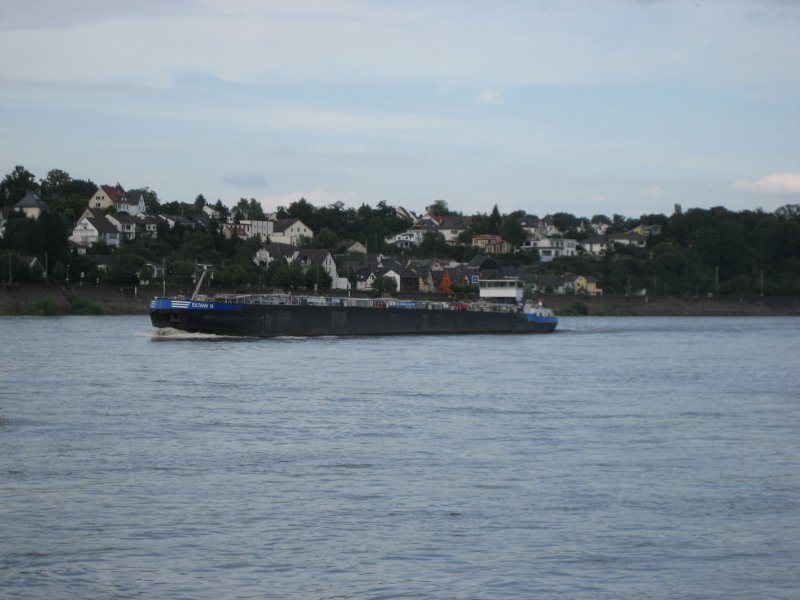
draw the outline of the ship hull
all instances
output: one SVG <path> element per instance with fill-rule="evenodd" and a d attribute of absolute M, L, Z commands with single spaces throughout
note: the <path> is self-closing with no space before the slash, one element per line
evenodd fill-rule
<path fill-rule="evenodd" d="M 154 327 L 170 327 L 184 331 L 229 336 L 266 337 L 291 336 L 326 336 L 512 333 L 549 333 L 555 330 L 558 320 L 555 316 L 540 316 L 518 312 L 491 312 L 419 309 L 415 308 L 383 308 L 348 306 L 281 305 L 237 304 L 171 300 L 158 298 L 151 303 L 150 317 Z"/>

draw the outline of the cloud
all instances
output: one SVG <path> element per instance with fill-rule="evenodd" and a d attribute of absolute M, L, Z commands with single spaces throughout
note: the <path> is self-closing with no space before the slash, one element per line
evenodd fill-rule
<path fill-rule="evenodd" d="M 498 104 L 502 103 L 503 99 L 502 92 L 495 90 L 489 89 L 481 90 L 478 96 L 478 102 L 486 104 Z"/>
<path fill-rule="evenodd" d="M 664 196 L 665 192 L 661 186 L 654 184 L 645 189 L 644 193 L 648 197 L 652 198 L 656 198 Z"/>
<path fill-rule="evenodd" d="M 500 3 L 488 13 L 477 3 L 441 2 L 376 3 L 363 0 L 294 2 L 238 0 L 222 3 L 206 0 L 73 0 L 6 0 L 0 3 L 0 55 L 19 58 L 0 62 L 0 81 L 97 83 L 131 81 L 166 86 L 182 71 L 200 68 L 228 82 L 327 80 L 423 82 L 439 84 L 480 81 L 487 85 L 546 83 L 639 82 L 661 77 L 707 81 L 712 77 L 739 83 L 787 78 L 786 61 L 798 51 L 795 19 L 775 17 L 781 11 L 773 5 L 762 5 L 771 19 L 753 24 L 749 3 L 712 3 L 699 18 L 694 7 L 672 2 L 650 2 L 637 6 L 627 2 L 607 0 L 599 11 L 595 0 L 578 0 L 568 3 Z M 725 27 L 711 27 L 714 21 L 725 22 Z"/>
<path fill-rule="evenodd" d="M 268 187 L 268 182 L 263 174 L 256 172 L 241 172 L 239 173 L 225 175 L 221 178 L 223 182 L 236 187 L 245 188 L 263 188 Z"/>
<path fill-rule="evenodd" d="M 780 173 L 767 176 L 757 180 L 739 180 L 734 183 L 732 187 L 737 190 L 744 192 L 775 195 L 800 194 L 800 173 Z"/>

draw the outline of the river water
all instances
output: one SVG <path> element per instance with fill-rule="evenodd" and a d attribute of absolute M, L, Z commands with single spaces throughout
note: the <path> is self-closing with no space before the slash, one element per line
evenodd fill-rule
<path fill-rule="evenodd" d="M 146 317 L 0 318 L 0 598 L 800 598 L 800 318 L 564 318 L 556 335 L 242 340 L 155 334 Z"/>

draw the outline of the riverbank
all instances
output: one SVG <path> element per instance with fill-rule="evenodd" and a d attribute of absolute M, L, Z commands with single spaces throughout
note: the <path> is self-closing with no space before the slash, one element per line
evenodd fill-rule
<path fill-rule="evenodd" d="M 76 286 L 72 287 L 22 284 L 18 285 L 0 287 L 0 314 L 9 315 L 46 315 L 91 314 L 123 315 L 128 314 L 147 314 L 150 300 L 156 293 L 155 288 L 104 286 Z"/>
<path fill-rule="evenodd" d="M 546 304 L 562 315 L 619 316 L 800 316 L 800 297 L 752 297 L 738 296 L 681 298 L 671 297 L 619 297 L 613 296 L 593 297 L 553 296 L 546 299 Z"/>
<path fill-rule="evenodd" d="M 599 297 L 549 296 L 544 302 L 559 314 L 568 315 L 586 314 L 592 316 L 755 316 L 780 315 L 800 316 L 800 297 L 746 297 L 686 298 L 658 297 L 654 298 L 605 296 Z M 155 286 L 121 287 L 115 286 L 65 286 L 24 285 L 0 286 L 0 315 L 25 315 L 104 314 L 108 315 L 147 314 L 150 301 L 154 296 L 162 294 L 162 288 Z M 178 293 L 191 294 L 191 289 L 167 289 L 167 295 Z"/>

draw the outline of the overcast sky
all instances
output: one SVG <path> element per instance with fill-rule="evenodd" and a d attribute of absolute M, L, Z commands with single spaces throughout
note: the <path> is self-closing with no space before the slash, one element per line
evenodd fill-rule
<path fill-rule="evenodd" d="M 562 210 L 578 215 L 672 213 L 673 206 L 771 210 L 788 203 L 800 203 L 800 2 L 793 0 L 595 0 L 459 1 L 69 0 L 0 0 L 0 178 L 20 163 L 40 178 L 56 167 L 76 178 L 155 190 L 162 201 L 193 201 L 198 194 L 231 206 L 242 197 L 259 199 L 267 211 L 304 197 L 316 205 L 386 202 L 419 211 L 438 198 L 463 213 L 523 210 L 540 216 Z"/>

